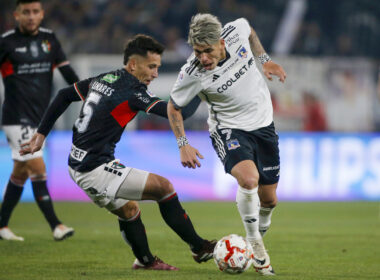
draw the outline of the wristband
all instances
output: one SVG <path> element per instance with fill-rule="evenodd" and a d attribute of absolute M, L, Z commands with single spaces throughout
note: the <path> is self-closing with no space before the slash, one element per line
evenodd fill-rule
<path fill-rule="evenodd" d="M 261 64 L 265 64 L 266 62 L 271 61 L 271 59 L 267 53 L 265 53 L 263 54 L 258 56 L 258 60 L 259 60 Z"/>
<path fill-rule="evenodd" d="M 178 148 L 180 148 L 184 146 L 189 144 L 188 139 L 187 140 L 186 136 L 181 136 L 176 139 L 177 140 Z"/>

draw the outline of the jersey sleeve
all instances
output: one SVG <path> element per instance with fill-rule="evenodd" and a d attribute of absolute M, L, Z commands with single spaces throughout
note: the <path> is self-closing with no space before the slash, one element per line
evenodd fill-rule
<path fill-rule="evenodd" d="M 3 62 L 4 62 L 7 55 L 6 49 L 5 46 L 5 42 L 4 38 L 0 36 L 0 67 Z"/>
<path fill-rule="evenodd" d="M 192 76 L 187 73 L 183 67 L 180 72 L 170 94 L 170 98 L 176 108 L 180 109 L 187 105 L 202 89 L 201 82 L 199 78 Z"/>
<path fill-rule="evenodd" d="M 55 49 L 54 52 L 54 64 L 58 67 L 66 65 L 69 63 L 59 41 L 56 37 L 54 33 L 52 35 L 53 37 Z"/>
<path fill-rule="evenodd" d="M 82 101 L 84 101 L 86 98 L 88 94 L 89 88 L 89 86 L 92 80 L 91 78 L 87 78 L 89 79 L 82 80 L 73 84 L 73 86 L 77 94 Z"/>
<path fill-rule="evenodd" d="M 247 20 L 244 18 L 240 18 L 236 20 L 233 23 L 237 28 L 238 33 L 243 35 L 243 37 L 248 38 L 250 36 L 251 32 L 251 27 Z"/>
<path fill-rule="evenodd" d="M 131 109 L 137 111 L 144 111 L 149 114 L 150 109 L 155 106 L 158 102 L 162 101 L 161 99 L 157 97 L 153 94 L 149 92 L 146 88 L 142 87 L 137 87 L 132 94 L 128 101 L 128 104 Z"/>

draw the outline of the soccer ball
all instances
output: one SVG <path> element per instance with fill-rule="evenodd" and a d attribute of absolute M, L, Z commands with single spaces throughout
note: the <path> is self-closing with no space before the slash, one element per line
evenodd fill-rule
<path fill-rule="evenodd" d="M 213 254 L 214 260 L 217 266 L 221 271 L 229 273 L 241 273 L 247 270 L 251 266 L 253 258 L 253 250 L 251 244 L 244 238 L 236 234 L 232 234 L 225 237 L 218 241 L 215 247 Z"/>

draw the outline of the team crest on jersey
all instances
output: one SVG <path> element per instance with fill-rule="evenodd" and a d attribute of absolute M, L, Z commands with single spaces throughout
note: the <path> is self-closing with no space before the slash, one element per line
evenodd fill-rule
<path fill-rule="evenodd" d="M 227 140 L 227 144 L 226 142 L 228 149 L 228 150 L 232 150 L 236 149 L 240 147 L 239 141 L 237 139 L 233 139 L 228 141 Z"/>
<path fill-rule="evenodd" d="M 50 53 L 51 49 L 51 45 L 49 41 L 48 40 L 44 40 L 43 42 L 42 40 L 41 46 L 44 52 L 46 53 Z"/>
<path fill-rule="evenodd" d="M 112 74 L 108 74 L 104 76 L 104 78 L 103 76 L 101 80 L 103 80 L 107 82 L 112 84 L 113 83 L 117 81 L 120 77 L 121 76 L 117 76 Z"/>
<path fill-rule="evenodd" d="M 239 49 L 238 54 L 239 56 L 243 58 L 246 58 L 248 54 L 248 53 L 244 47 L 243 46 Z"/>

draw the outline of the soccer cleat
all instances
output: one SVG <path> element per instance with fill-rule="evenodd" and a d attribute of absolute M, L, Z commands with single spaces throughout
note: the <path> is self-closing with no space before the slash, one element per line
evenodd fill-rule
<path fill-rule="evenodd" d="M 0 239 L 6 240 L 17 241 L 24 241 L 24 238 L 16 235 L 7 227 L 4 227 L 0 229 Z"/>
<path fill-rule="evenodd" d="M 253 265 L 256 270 L 259 269 L 268 268 L 270 265 L 270 259 L 264 246 L 263 240 L 261 239 L 256 239 L 251 241 L 251 243 L 253 250 L 254 257 L 253 260 Z"/>
<path fill-rule="evenodd" d="M 175 271 L 179 270 L 178 268 L 165 263 L 166 262 L 164 262 L 156 256 L 155 255 L 154 260 L 151 264 L 145 265 L 143 264 L 136 258 L 132 266 L 132 269 L 137 270 L 137 269 L 154 270 L 166 270 Z"/>
<path fill-rule="evenodd" d="M 256 272 L 258 272 L 260 274 L 264 276 L 274 276 L 276 275 L 271 265 L 267 266 L 269 267 L 261 268 L 255 268 Z"/>
<path fill-rule="evenodd" d="M 55 241 L 60 241 L 65 239 L 73 235 L 74 233 L 74 229 L 70 227 L 66 227 L 68 226 L 61 224 L 57 226 L 56 226 L 53 232 L 53 236 Z"/>
<path fill-rule="evenodd" d="M 204 240 L 203 246 L 202 247 L 200 251 L 196 253 L 192 251 L 193 258 L 196 262 L 200 263 L 202 262 L 206 262 L 213 257 L 213 255 L 214 249 L 217 243 L 217 240 L 207 241 L 209 240 Z"/>

